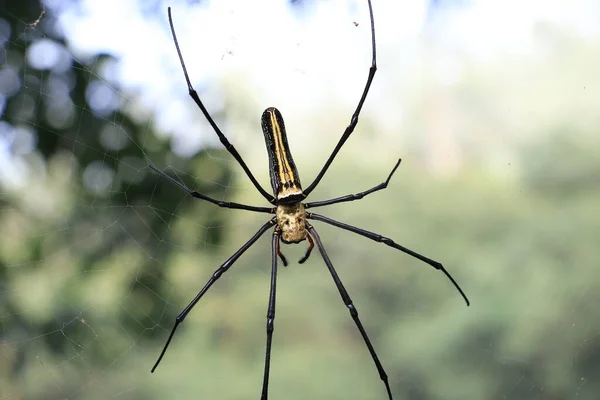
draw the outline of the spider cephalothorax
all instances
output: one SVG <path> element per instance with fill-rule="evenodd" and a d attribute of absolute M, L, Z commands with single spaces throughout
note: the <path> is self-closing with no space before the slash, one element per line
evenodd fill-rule
<path fill-rule="evenodd" d="M 306 216 L 305 206 L 301 203 L 297 203 L 293 205 L 281 205 L 277 206 L 276 210 L 277 224 L 281 231 L 281 240 L 285 243 L 298 243 L 306 239 L 307 235 Z"/>
<path fill-rule="evenodd" d="M 269 169 L 273 194 L 269 194 L 258 182 L 235 148 L 228 140 L 208 112 L 191 84 L 176 37 L 169 7 L 169 22 L 190 95 L 202 112 L 226 149 L 238 162 L 254 186 L 271 205 L 271 207 L 262 207 L 218 200 L 189 189 L 185 184 L 161 171 L 150 163 L 150 168 L 184 190 L 193 197 L 204 200 L 225 208 L 238 209 L 274 215 L 239 249 L 216 270 L 205 285 L 183 311 L 179 314 L 163 349 L 151 372 L 153 372 L 161 361 L 178 326 L 207 291 L 235 262 L 250 247 L 266 232 L 274 226 L 271 244 L 271 285 L 267 313 L 267 342 L 261 400 L 267 400 L 272 339 L 274 330 L 276 286 L 278 256 L 286 266 L 287 261 L 280 250 L 280 243 L 298 243 L 308 239 L 309 247 L 299 264 L 307 260 L 315 244 L 319 251 L 347 308 L 363 339 L 374 363 L 385 386 L 388 398 L 392 400 L 392 394 L 387 375 L 358 316 L 358 312 L 337 273 L 316 230 L 307 220 L 316 220 L 352 232 L 401 251 L 424 262 L 441 271 L 447 276 L 469 305 L 469 301 L 458 285 L 441 264 L 396 243 L 387 237 L 307 211 L 306 209 L 359 200 L 372 193 L 386 188 L 392 176 L 400 163 L 399 159 L 384 182 L 364 191 L 327 200 L 308 202 L 303 202 L 319 183 L 342 147 L 356 127 L 360 113 L 376 71 L 375 32 L 371 0 L 367 0 L 369 10 L 372 54 L 372 59 L 367 80 L 360 99 L 349 123 L 333 151 L 312 183 L 304 191 L 300 183 L 299 175 L 289 149 L 283 119 L 280 112 L 272 107 L 266 109 L 261 120 L 269 161 Z"/>

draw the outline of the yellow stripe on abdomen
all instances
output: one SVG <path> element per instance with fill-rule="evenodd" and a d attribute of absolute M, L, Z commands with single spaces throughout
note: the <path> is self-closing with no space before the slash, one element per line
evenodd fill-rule
<path fill-rule="evenodd" d="M 262 125 L 269 157 L 271 181 L 275 197 L 279 200 L 286 202 L 298 202 L 304 197 L 301 186 L 297 170 L 289 149 L 285 128 L 281 114 L 276 108 L 271 107 L 265 110 L 262 117 Z"/>

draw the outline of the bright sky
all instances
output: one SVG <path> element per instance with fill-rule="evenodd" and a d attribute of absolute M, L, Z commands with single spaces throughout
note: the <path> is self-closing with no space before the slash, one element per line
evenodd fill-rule
<path fill-rule="evenodd" d="M 275 105 L 282 109 L 303 107 L 307 116 L 313 108 L 323 106 L 314 92 L 333 92 L 344 106 L 353 107 L 357 85 L 362 86 L 369 63 L 370 51 L 366 0 L 307 2 L 302 12 L 294 13 L 287 0 L 234 0 L 204 1 L 191 6 L 184 2 L 164 2 L 153 11 L 142 13 L 139 0 L 82 0 L 79 6 L 67 10 L 61 17 L 62 25 L 78 57 L 102 51 L 114 54 L 120 61 L 114 72 L 114 78 L 125 88 L 139 90 L 145 105 L 155 111 L 157 125 L 161 131 L 182 135 L 180 152 L 191 151 L 202 145 L 201 138 L 186 128 L 199 122 L 199 113 L 189 115 L 190 102 L 168 27 L 166 5 L 172 6 L 175 27 L 192 83 L 198 87 L 208 81 L 218 81 L 235 71 L 250 79 L 247 91 L 259 90 L 266 106 Z M 386 69 L 380 68 L 378 76 L 402 73 L 402 65 L 422 47 L 425 33 L 443 49 L 468 55 L 474 60 L 484 62 L 514 52 L 531 52 L 535 50 L 534 33 L 539 22 L 552 22 L 584 35 L 600 35 L 600 2 L 590 0 L 471 0 L 460 7 L 441 9 L 428 20 L 428 1 L 373 0 L 380 65 L 385 59 Z M 212 101 L 222 101 L 216 93 L 204 96 L 209 108 Z M 324 95 L 321 101 L 332 101 Z M 369 100 L 377 102 L 377 94 Z"/>
<path fill-rule="evenodd" d="M 121 94 L 136 99 L 126 104 L 141 109 L 139 118 L 151 118 L 159 132 L 173 136 L 173 149 L 181 155 L 192 155 L 207 142 L 216 144 L 216 135 L 199 135 L 198 125 L 206 124 L 200 112 L 189 112 L 196 106 L 190 101 L 168 26 L 167 7 L 171 5 L 176 32 L 192 82 L 197 89 L 210 88 L 202 97 L 209 109 L 218 109 L 224 90 L 230 97 L 261 102 L 257 116 L 257 131 L 260 112 L 268 106 L 278 106 L 287 119 L 308 120 L 317 109 L 336 107 L 351 110 L 364 83 L 370 59 L 369 24 L 366 0 L 305 1 L 294 11 L 287 0 L 228 0 L 192 2 L 183 1 L 151 2 L 153 10 L 144 10 L 145 0 L 81 0 L 77 2 L 48 0 L 47 8 L 63 8 L 58 20 L 77 59 L 84 60 L 101 52 L 113 54 L 119 61 L 107 68 L 102 77 L 124 89 Z M 398 124 L 389 118 L 390 113 L 401 120 L 402 98 L 391 98 L 387 86 L 402 84 L 408 68 L 420 68 L 424 51 L 435 48 L 439 83 L 452 84 L 461 78 L 461 66 L 455 56 L 466 57 L 477 64 L 495 61 L 513 53 L 534 53 L 542 50 L 536 40 L 536 29 L 542 23 L 549 23 L 582 36 L 600 36 L 600 2 L 596 0 L 503 0 L 439 1 L 447 7 L 433 11 L 427 8 L 431 1 L 372 0 L 375 17 L 379 70 L 375 81 L 385 83 L 374 85 L 368 100 L 371 112 L 381 112 L 383 123 Z M 29 63 L 50 62 L 52 53 L 47 41 L 38 45 L 40 57 L 36 60 L 35 51 L 31 51 Z M 110 101 L 111 91 L 99 89 L 97 102 Z M 8 150 L 0 143 L 0 155 Z M 227 135 L 236 142 L 234 130 Z M 285 110 L 295 110 L 290 118 Z"/>

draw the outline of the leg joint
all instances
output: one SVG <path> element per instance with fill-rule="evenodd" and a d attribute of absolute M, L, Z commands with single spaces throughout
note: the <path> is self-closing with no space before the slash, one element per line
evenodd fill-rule
<path fill-rule="evenodd" d="M 274 330 L 274 318 L 267 318 L 267 322 L 266 327 L 268 333 L 272 333 Z"/>
<path fill-rule="evenodd" d="M 347 306 L 352 317 L 354 318 L 358 317 L 358 312 L 353 303 L 348 303 Z"/>
<path fill-rule="evenodd" d="M 213 273 L 213 277 L 215 280 L 219 278 L 223 274 L 224 270 L 221 268 L 218 269 L 218 270 Z"/>

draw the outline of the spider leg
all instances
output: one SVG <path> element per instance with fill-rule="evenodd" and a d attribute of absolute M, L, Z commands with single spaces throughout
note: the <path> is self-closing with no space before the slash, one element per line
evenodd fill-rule
<path fill-rule="evenodd" d="M 388 185 L 393 175 L 401 162 L 400 158 L 395 165 L 385 181 L 365 191 L 360 192 L 355 194 L 351 194 L 331 199 L 326 200 L 307 203 L 304 204 L 305 209 L 313 207 L 317 207 L 329 205 L 344 202 L 348 202 L 361 199 L 366 196 L 374 192 L 385 189 Z"/>
<path fill-rule="evenodd" d="M 188 314 L 213 284 L 220 278 L 223 273 L 227 271 L 244 252 L 249 248 L 270 228 L 275 225 L 277 219 L 273 218 L 266 223 L 238 250 L 213 273 L 211 277 L 205 285 L 195 297 L 176 318 L 174 325 L 162 351 L 159 356 L 151 371 L 153 373 L 161 361 L 166 352 L 176 330 L 180 323 L 182 323 Z"/>
<path fill-rule="evenodd" d="M 314 242 L 310 234 L 307 235 L 307 239 L 309 242 L 309 246 L 305 254 L 298 262 L 301 264 L 303 264 L 309 257 L 314 247 Z"/>
<path fill-rule="evenodd" d="M 369 13 L 371 26 L 372 58 L 371 66 L 370 66 L 367 80 L 360 99 L 356 108 L 351 118 L 350 124 L 346 128 L 341 138 L 323 167 L 313 182 L 303 191 L 306 198 L 319 183 L 345 142 L 353 132 L 357 124 L 360 113 L 368 93 L 377 68 L 376 63 L 376 46 L 374 21 L 371 0 L 368 0 Z"/>
<path fill-rule="evenodd" d="M 168 14 L 170 26 L 173 38 L 183 71 L 187 83 L 189 94 L 200 109 L 207 120 L 219 138 L 221 142 L 228 152 L 236 159 L 256 188 L 266 200 L 275 205 L 275 200 L 273 196 L 265 191 L 257 181 L 248 167 L 236 149 L 228 140 L 210 115 L 200 99 L 196 91 L 193 87 L 190 80 L 177 39 L 171 15 L 171 9 L 169 6 L 168 10 Z"/>
<path fill-rule="evenodd" d="M 281 260 L 285 268 L 286 267 L 288 266 L 288 262 L 286 258 L 281 251 L 279 244 L 277 247 L 277 253 Z"/>
<path fill-rule="evenodd" d="M 349 310 L 351 316 L 360 332 L 361 335 L 369 351 L 379 373 L 380 379 L 384 382 L 389 399 L 392 400 L 392 396 L 387 375 L 365 330 L 358 316 L 358 312 L 345 288 L 331 262 L 327 254 L 319 236 L 314 228 L 310 225 L 308 225 L 308 229 L 311 235 L 313 236 L 322 257 L 330 272 L 343 301 Z"/>
<path fill-rule="evenodd" d="M 180 181 L 170 176 L 164 172 L 159 169 L 151 163 L 149 163 L 149 168 L 174 184 L 178 186 L 183 190 L 193 197 L 200 199 L 205 200 L 224 208 L 248 210 L 249 211 L 274 214 L 274 208 L 253 206 L 241 204 L 233 202 L 228 202 L 217 200 L 192 190 Z"/>
<path fill-rule="evenodd" d="M 458 284 L 441 263 L 433 260 L 396 243 L 391 239 L 375 233 L 337 221 L 321 215 L 312 213 L 307 213 L 307 218 L 321 221 L 345 230 L 349 231 L 394 248 L 422 261 L 443 272 L 459 292 L 469 307 L 470 303 L 466 295 Z"/>
<path fill-rule="evenodd" d="M 272 339 L 274 328 L 275 310 L 276 290 L 277 266 L 277 261 L 278 253 L 280 256 L 280 231 L 277 227 L 273 232 L 272 243 L 272 268 L 270 290 L 268 307 L 267 312 L 267 321 L 266 325 L 267 335 L 264 373 L 261 400 L 267 400 L 268 396 L 268 389 L 270 366 L 271 351 Z"/>

